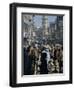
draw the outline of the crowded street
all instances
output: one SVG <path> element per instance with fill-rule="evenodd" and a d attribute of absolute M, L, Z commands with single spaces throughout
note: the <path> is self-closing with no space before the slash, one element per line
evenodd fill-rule
<path fill-rule="evenodd" d="M 23 70 L 23 74 L 26 75 L 33 75 L 46 74 L 63 73 L 63 16 L 57 16 L 43 15 L 27 14 L 23 14 L 22 17 L 22 32 L 23 30 L 22 34 L 23 34 L 22 38 L 22 42 L 23 46 L 22 44 L 23 60 L 23 64 L 22 66 Z"/>
<path fill-rule="evenodd" d="M 43 74 L 58 73 L 63 73 L 63 49 L 62 45 L 56 44 L 58 45 L 53 46 L 52 44 L 52 46 L 46 45 L 42 46 L 38 46 L 38 44 L 33 45 L 35 46 L 29 46 L 25 48 L 24 46 L 24 58 L 25 62 L 23 63 L 25 63 L 24 67 L 25 69 L 24 70 L 24 74 L 32 75 L 33 74 Z"/>

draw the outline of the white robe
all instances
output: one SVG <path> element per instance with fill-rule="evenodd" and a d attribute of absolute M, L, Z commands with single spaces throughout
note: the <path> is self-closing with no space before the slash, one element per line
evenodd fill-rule
<path fill-rule="evenodd" d="M 47 57 L 46 56 L 47 66 L 49 61 L 50 61 L 50 54 L 49 49 L 45 49 L 47 50 L 43 50 L 42 53 L 46 53 Z"/>

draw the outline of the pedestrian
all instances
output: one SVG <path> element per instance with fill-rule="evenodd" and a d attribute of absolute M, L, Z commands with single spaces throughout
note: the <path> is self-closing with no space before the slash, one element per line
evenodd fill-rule
<path fill-rule="evenodd" d="M 40 74 L 48 74 L 47 65 L 47 61 L 46 60 L 47 54 L 45 53 L 41 53 L 41 63 L 40 70 Z"/>
<path fill-rule="evenodd" d="M 24 48 L 24 75 L 31 75 L 31 71 L 32 63 L 30 59 L 29 53 L 30 49 L 30 45 L 27 49 L 27 51 L 25 47 Z"/>

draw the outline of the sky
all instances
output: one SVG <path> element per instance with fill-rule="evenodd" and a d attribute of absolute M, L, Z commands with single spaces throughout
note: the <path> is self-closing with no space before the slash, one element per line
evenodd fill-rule
<path fill-rule="evenodd" d="M 40 26 L 41 28 L 42 22 L 42 15 L 35 15 L 34 20 L 34 25 L 39 28 Z M 53 22 L 55 21 L 57 16 L 48 16 L 48 23 Z"/>

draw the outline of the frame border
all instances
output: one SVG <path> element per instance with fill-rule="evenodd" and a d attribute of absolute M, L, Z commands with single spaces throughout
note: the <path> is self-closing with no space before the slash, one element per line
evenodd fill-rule
<path fill-rule="evenodd" d="M 72 6 L 64 6 L 50 5 L 39 4 L 35 4 L 21 3 L 11 3 L 9 7 L 10 11 L 10 37 L 9 35 L 10 39 L 10 56 L 9 71 L 10 71 L 9 74 L 10 78 L 9 76 L 9 85 L 12 87 L 23 87 L 26 86 L 24 87 L 29 86 L 34 86 L 49 85 L 55 85 L 59 84 L 57 85 L 62 84 L 71 84 L 72 82 Z M 64 81 L 58 81 L 48 82 L 44 82 L 30 83 L 21 83 L 17 84 L 16 81 L 17 81 L 16 68 L 17 60 L 16 62 L 17 59 L 15 58 L 17 57 L 16 54 L 17 56 L 16 51 L 17 47 L 16 46 L 17 43 L 15 42 L 17 41 L 16 36 L 17 38 L 16 33 L 16 27 L 17 23 L 16 20 L 17 12 L 16 14 L 17 7 L 24 7 L 39 8 L 46 8 L 50 9 L 48 8 L 55 9 L 64 9 L 62 10 L 66 9 L 64 10 L 69 10 L 70 22 L 69 34 L 70 32 L 69 36 L 70 34 L 69 43 L 70 44 L 69 51 L 70 49 L 69 56 L 69 64 L 70 62 L 69 67 L 70 65 L 69 70 L 70 71 L 69 74 L 70 72 L 69 79 L 70 80 Z"/>

